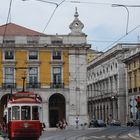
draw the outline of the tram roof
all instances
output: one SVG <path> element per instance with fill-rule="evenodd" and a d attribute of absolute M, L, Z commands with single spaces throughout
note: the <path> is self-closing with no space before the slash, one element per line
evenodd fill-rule
<path fill-rule="evenodd" d="M 36 98 L 27 98 L 23 97 L 25 98 L 18 98 L 10 100 L 9 103 L 14 104 L 12 103 L 17 103 L 22 104 L 22 103 L 35 104 L 33 103 L 40 104 L 41 103 L 40 100 L 34 99 Z"/>
<path fill-rule="evenodd" d="M 37 103 L 37 104 L 41 103 L 42 99 L 41 98 L 38 94 L 36 94 L 33 92 L 16 92 L 16 94 L 15 92 L 9 100 L 9 103 L 29 103 L 29 104 L 33 103 Z"/>

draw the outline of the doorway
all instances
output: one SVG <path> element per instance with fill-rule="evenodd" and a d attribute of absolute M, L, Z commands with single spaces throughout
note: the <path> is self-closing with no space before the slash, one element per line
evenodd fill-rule
<path fill-rule="evenodd" d="M 50 127 L 56 127 L 56 123 L 57 124 L 59 120 L 61 120 L 65 119 L 65 100 L 64 96 L 58 93 L 57 93 L 53 95 L 52 95 L 49 100 L 49 119 Z"/>

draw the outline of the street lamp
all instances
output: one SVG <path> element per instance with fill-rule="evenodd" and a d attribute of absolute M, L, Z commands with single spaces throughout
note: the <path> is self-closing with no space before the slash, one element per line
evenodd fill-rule
<path fill-rule="evenodd" d="M 112 4 L 112 7 L 124 7 L 126 9 L 127 13 L 127 17 L 126 30 L 126 36 L 128 34 L 128 30 L 129 18 L 129 11 L 126 5 L 114 4 Z"/>

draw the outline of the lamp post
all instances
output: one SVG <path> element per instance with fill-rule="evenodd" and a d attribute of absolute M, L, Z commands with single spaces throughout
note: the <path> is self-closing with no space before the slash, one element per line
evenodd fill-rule
<path fill-rule="evenodd" d="M 126 36 L 128 34 L 128 30 L 129 18 L 129 11 L 126 5 L 114 4 L 112 4 L 112 7 L 124 7 L 126 9 L 127 13 L 127 17 L 126 30 Z"/>

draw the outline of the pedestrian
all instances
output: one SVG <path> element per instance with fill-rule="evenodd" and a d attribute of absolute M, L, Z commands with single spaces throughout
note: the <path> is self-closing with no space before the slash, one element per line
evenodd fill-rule
<path fill-rule="evenodd" d="M 64 130 L 67 126 L 68 125 L 65 119 L 63 119 L 63 128 Z"/>
<path fill-rule="evenodd" d="M 79 122 L 79 117 L 77 115 L 75 120 L 76 124 L 76 128 L 78 128 Z"/>
<path fill-rule="evenodd" d="M 42 130 L 43 132 L 46 127 L 45 123 L 42 123 Z"/>
<path fill-rule="evenodd" d="M 63 125 L 62 121 L 58 121 L 57 125 L 56 123 L 57 128 L 63 129 Z"/>

